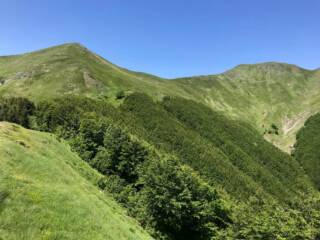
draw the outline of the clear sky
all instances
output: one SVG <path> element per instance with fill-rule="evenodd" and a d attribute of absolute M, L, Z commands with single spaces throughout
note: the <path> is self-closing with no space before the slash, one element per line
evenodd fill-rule
<path fill-rule="evenodd" d="M 129 69 L 142 71 L 170 78 L 183 76 L 219 73 L 242 63 L 253 63 L 269 61 L 278 61 L 292 63 L 311 69 L 320 67 L 320 0 L 85 0 L 0 0 L 0 55 L 15 54 L 47 47 L 68 42 L 78 42 L 112 62 Z"/>

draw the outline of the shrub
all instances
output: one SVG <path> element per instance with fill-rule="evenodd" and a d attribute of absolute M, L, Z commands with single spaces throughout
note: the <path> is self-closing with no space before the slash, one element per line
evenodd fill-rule
<path fill-rule="evenodd" d="M 11 97 L 9 98 L 0 98 L 0 121 L 7 121 L 19 124 L 25 127 L 29 127 L 29 118 L 33 113 L 35 109 L 35 107 L 33 103 L 27 99 L 26 98 L 18 97 Z"/>
<path fill-rule="evenodd" d="M 215 190 L 204 182 L 190 167 L 180 165 L 178 160 L 166 160 L 152 161 L 145 171 L 141 179 L 143 183 L 144 187 L 141 193 L 142 198 L 147 214 L 152 220 L 156 230 L 166 234 L 172 239 L 210 239 L 215 233 L 217 229 L 225 228 L 230 221 L 227 211 Z"/>
<path fill-rule="evenodd" d="M 148 155 L 147 151 L 140 143 L 136 141 L 131 139 L 126 133 L 119 129 L 110 126 L 105 133 L 104 138 L 104 146 L 100 148 L 96 156 L 92 161 L 92 166 L 102 173 L 106 175 L 111 174 L 116 174 L 130 183 L 135 182 L 138 177 L 138 168 L 141 163 L 146 159 Z"/>
<path fill-rule="evenodd" d="M 115 199 L 121 204 L 126 207 L 129 207 L 129 196 L 133 194 L 134 194 L 134 190 L 132 186 L 133 185 L 128 184 L 125 180 L 121 178 L 117 175 L 108 175 L 103 178 L 98 182 L 98 186 L 102 189 L 112 194 Z"/>
<path fill-rule="evenodd" d="M 233 224 L 226 231 L 220 232 L 221 234 L 218 239 L 224 240 L 241 239 L 263 239 L 267 240 L 282 239 L 310 240 L 314 240 L 319 232 L 319 202 L 318 198 L 309 197 L 305 196 L 305 201 L 298 200 L 295 204 L 299 205 L 293 209 L 286 206 L 283 207 L 274 202 L 270 202 L 267 204 L 262 204 L 253 199 L 250 198 L 247 205 L 239 203 L 233 207 Z"/>
<path fill-rule="evenodd" d="M 279 129 L 276 124 L 272 123 L 271 126 L 272 132 L 276 134 L 277 136 L 279 133 Z"/>
<path fill-rule="evenodd" d="M 116 94 L 116 98 L 117 100 L 125 98 L 125 92 L 122 90 L 118 91 Z"/>
<path fill-rule="evenodd" d="M 80 121 L 80 126 L 77 132 L 76 136 L 70 139 L 70 144 L 74 150 L 78 153 L 81 158 L 87 161 L 89 161 L 95 157 L 98 151 L 99 147 L 103 146 L 104 136 L 106 130 L 108 126 L 106 119 L 95 117 L 91 118 L 85 118 Z"/>

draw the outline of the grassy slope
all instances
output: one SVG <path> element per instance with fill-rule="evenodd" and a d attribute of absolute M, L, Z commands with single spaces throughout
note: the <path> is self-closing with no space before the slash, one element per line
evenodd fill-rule
<path fill-rule="evenodd" d="M 279 136 L 267 134 L 265 137 L 285 151 L 289 151 L 295 140 L 295 135 L 298 129 L 302 127 L 305 120 L 320 109 L 320 71 L 309 71 L 293 65 L 274 63 L 268 63 L 252 65 L 241 65 L 231 70 L 219 75 L 185 78 L 168 81 L 148 74 L 133 72 L 119 67 L 103 59 L 77 44 L 67 44 L 23 55 L 7 57 L 0 57 L 0 78 L 6 81 L 0 88 L 0 94 L 24 95 L 38 101 L 42 99 L 63 94 L 84 94 L 95 97 L 108 97 L 110 102 L 114 102 L 114 97 L 117 91 L 122 90 L 129 92 L 138 91 L 146 93 L 158 100 L 165 95 L 172 95 L 191 99 L 206 104 L 216 110 L 221 111 L 234 118 L 246 121 L 255 127 L 262 133 L 274 122 L 281 130 Z"/>
<path fill-rule="evenodd" d="M 295 158 L 299 161 L 307 173 L 314 182 L 318 189 L 320 189 L 320 130 L 320 114 L 316 114 L 308 119 L 305 125 L 298 133 L 297 137 L 297 141 L 294 153 Z"/>
<path fill-rule="evenodd" d="M 19 56 L 5 57 L 0 58 L 0 79 L 4 79 L 5 83 L 0 89 L 0 94 L 13 94 L 26 96 L 38 101 L 45 98 L 56 96 L 63 94 L 84 94 L 95 97 L 100 96 L 106 97 L 115 96 L 116 92 L 120 90 L 131 91 L 143 91 L 151 95 L 158 91 L 158 97 L 161 97 L 161 93 L 171 93 L 176 92 L 183 95 L 177 88 L 170 89 L 171 84 L 155 76 L 126 70 L 115 65 L 90 52 L 85 48 L 78 44 L 67 44 L 50 48 L 31 53 L 25 54 Z"/>
<path fill-rule="evenodd" d="M 266 134 L 265 137 L 286 151 L 290 151 L 290 146 L 294 143 L 296 131 L 303 126 L 304 121 L 312 114 L 320 110 L 320 97 L 318 93 L 320 89 L 320 72 L 305 70 L 293 65 L 274 63 L 266 63 L 254 65 L 241 65 L 221 75 L 209 76 L 181 79 L 177 80 L 182 86 L 187 85 L 192 89 L 196 89 L 197 97 L 214 109 L 220 110 L 232 117 L 246 121 L 254 126 L 262 133 L 265 129 L 269 129 L 271 124 L 274 123 L 280 128 L 280 136 L 270 135 Z"/>
<path fill-rule="evenodd" d="M 148 235 L 142 230 L 134 220 L 126 216 L 123 210 L 108 196 L 99 191 L 93 184 L 100 178 L 99 174 L 93 170 L 69 150 L 68 146 L 62 142 L 58 142 L 52 135 L 24 129 L 17 125 L 1 122 L 0 127 L 0 239 L 80 239 L 127 239 L 151 239 Z"/>

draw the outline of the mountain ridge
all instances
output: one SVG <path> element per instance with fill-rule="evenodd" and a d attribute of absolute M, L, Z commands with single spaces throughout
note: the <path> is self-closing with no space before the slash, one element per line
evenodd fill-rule
<path fill-rule="evenodd" d="M 34 238 L 41 237 L 78 239 L 99 239 L 110 235 L 113 239 L 146 239 L 150 237 L 144 230 L 157 239 L 209 239 L 213 237 L 219 239 L 315 239 L 319 234 L 319 196 L 315 164 L 311 158 L 298 157 L 312 151 L 317 145 L 305 148 L 304 144 L 309 145 L 310 134 L 300 133 L 292 155 L 285 153 L 295 141 L 295 134 L 304 124 L 307 118 L 320 110 L 320 75 L 318 71 L 309 71 L 290 64 L 269 62 L 256 65 L 242 64 L 222 74 L 166 80 L 152 75 L 121 68 L 78 44 L 65 44 L 19 56 L 0 58 L 0 120 L 20 124 L 30 130 L 14 124 L 0 123 L 1 158 L 0 205 L 0 237 L 20 239 L 23 233 Z M 113 204 L 109 194 L 118 202 Z M 65 211 L 71 219 L 65 218 Z M 123 206 L 128 212 L 121 211 Z M 23 186 L 16 189 L 15 185 Z"/>
<path fill-rule="evenodd" d="M 232 118 L 248 122 L 269 140 L 282 149 L 289 152 L 295 141 L 295 134 L 309 116 L 320 110 L 320 99 L 317 94 L 320 89 L 320 70 L 308 70 L 292 64 L 272 62 L 253 64 L 241 64 L 220 74 L 207 75 L 170 79 L 161 78 L 150 74 L 128 70 L 112 63 L 91 51 L 79 43 L 68 43 L 20 55 L 9 56 L 0 58 L 0 96 L 12 95 L 28 97 L 36 101 L 68 94 L 84 95 L 95 98 L 104 98 L 115 104 L 119 103 L 114 99 L 118 92 L 122 91 L 126 94 L 133 92 L 144 92 L 158 101 L 167 95 L 172 96 L 177 96 L 203 103 L 215 110 L 220 111 Z M 273 123 L 279 130 L 279 135 L 268 134 Z"/>
<path fill-rule="evenodd" d="M 127 70 L 133 72 L 145 74 L 168 80 L 172 80 L 184 78 L 191 78 L 196 77 L 211 76 L 220 75 L 238 68 L 240 67 L 253 66 L 274 65 L 290 66 L 298 68 L 302 70 L 313 71 L 319 71 L 320 67 L 313 69 L 305 68 L 293 63 L 289 63 L 280 61 L 265 61 L 267 62 L 246 63 L 242 63 L 230 68 L 220 72 L 216 73 L 203 74 L 199 74 L 188 76 L 182 76 L 171 78 L 162 77 L 155 75 L 157 74 L 147 73 L 142 71 L 136 70 L 129 70 L 128 68 L 122 67 L 118 64 L 111 63 L 114 65 L 125 70 Z M 1 55 L 0 58 L 4 58 L 17 57 L 30 54 L 37 53 L 44 51 L 51 50 L 55 48 L 58 48 L 67 46 L 71 46 L 80 48 L 100 57 L 105 61 L 110 63 L 112 62 L 110 62 L 100 55 L 93 52 L 83 44 L 79 42 L 68 42 L 60 44 L 59 44 L 48 47 L 43 48 L 36 50 L 32 50 L 21 53 L 5 55 Z"/>

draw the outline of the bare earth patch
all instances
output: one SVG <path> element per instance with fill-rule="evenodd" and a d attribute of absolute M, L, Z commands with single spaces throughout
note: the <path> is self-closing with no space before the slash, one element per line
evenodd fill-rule
<path fill-rule="evenodd" d="M 88 88 L 96 88 L 100 86 L 100 83 L 95 79 L 87 72 L 85 72 L 87 71 L 83 72 L 83 77 L 85 85 Z"/>
<path fill-rule="evenodd" d="M 310 113 L 308 112 L 303 112 L 292 118 L 288 118 L 286 115 L 282 122 L 282 130 L 284 135 L 286 135 L 288 134 L 294 130 L 301 127 L 309 116 L 310 116 Z"/>

